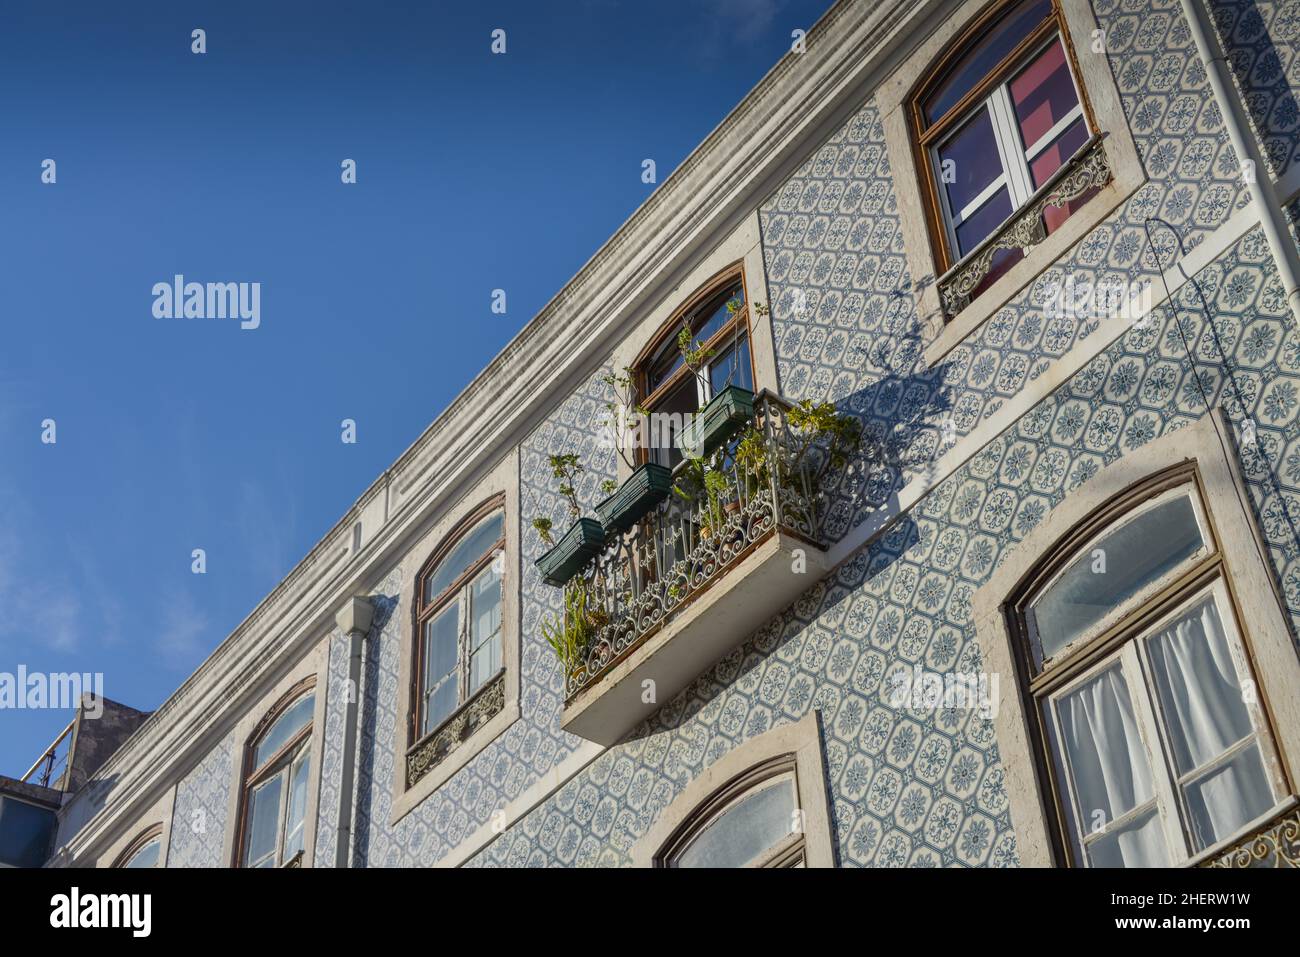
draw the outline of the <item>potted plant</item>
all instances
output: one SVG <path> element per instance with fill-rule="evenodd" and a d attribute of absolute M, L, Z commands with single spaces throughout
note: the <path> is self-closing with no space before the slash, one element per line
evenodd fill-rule
<path fill-rule="evenodd" d="M 738 430 L 744 423 L 753 419 L 753 392 L 730 383 L 735 371 L 733 366 L 724 385 L 696 415 L 678 437 L 678 447 L 686 456 L 709 456 Z M 695 340 L 692 329 L 687 325 L 678 333 L 677 344 L 685 365 L 697 379 L 702 378 L 704 366 L 714 353 Z M 734 299 L 727 303 L 727 311 L 734 315 L 741 307 L 740 300 Z M 762 312 L 761 305 L 756 305 L 756 311 Z"/>
<path fill-rule="evenodd" d="M 689 456 L 680 468 L 672 492 L 690 505 L 699 507 L 701 537 L 711 538 L 715 529 L 720 529 L 729 513 L 738 507 L 728 476 L 716 454 L 711 462 L 700 456 Z"/>
<path fill-rule="evenodd" d="M 657 463 L 647 462 L 637 465 L 627 449 L 625 424 L 630 416 L 645 416 L 646 410 L 641 406 L 631 370 L 625 369 L 622 373 L 607 372 L 602 379 L 614 393 L 614 399 L 606 404 L 607 416 L 603 426 L 612 437 L 620 458 L 631 471 L 629 478 L 620 486 L 612 480 L 603 481 L 602 488 L 608 496 L 596 505 L 596 512 L 606 533 L 623 532 L 638 522 L 667 496 L 672 486 L 671 470 Z"/>
<path fill-rule="evenodd" d="M 553 476 L 559 481 L 558 491 L 566 498 L 573 524 L 557 542 L 552 539 L 552 521 L 545 517 L 534 518 L 532 525 L 544 542 L 552 546 L 535 563 L 546 583 L 555 586 L 563 586 L 601 550 L 605 539 L 601 524 L 594 519 L 582 517 L 576 494 L 576 479 L 584 469 L 575 453 L 549 456 Z"/>
<path fill-rule="evenodd" d="M 592 598 L 589 584 L 581 578 L 566 585 L 564 592 L 564 610 L 558 618 L 547 618 L 541 622 L 541 632 L 560 662 L 566 679 L 573 676 L 580 668 L 587 652 L 601 627 L 607 622 L 607 615 Z"/>

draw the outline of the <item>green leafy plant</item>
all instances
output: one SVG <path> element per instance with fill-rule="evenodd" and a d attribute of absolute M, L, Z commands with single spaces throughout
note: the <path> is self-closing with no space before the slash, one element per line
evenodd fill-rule
<path fill-rule="evenodd" d="M 715 352 L 710 349 L 706 349 L 702 343 L 695 339 L 694 333 L 689 324 L 685 324 L 678 334 L 676 342 L 684 362 L 693 374 L 698 377 L 705 365 Z"/>
<path fill-rule="evenodd" d="M 570 516 L 574 521 L 582 515 L 582 509 L 577 497 L 577 483 L 585 468 L 575 453 L 549 455 L 548 462 L 553 476 L 557 481 L 556 490 L 564 499 Z M 554 545 L 554 524 L 551 518 L 546 516 L 537 516 L 532 519 L 531 524 L 545 544 Z"/>
<path fill-rule="evenodd" d="M 554 543 L 552 536 L 553 522 L 549 517 L 534 517 L 531 524 L 533 528 L 538 532 L 539 536 L 544 543 L 548 545 L 553 545 Z"/>
<path fill-rule="evenodd" d="M 787 413 L 787 420 L 796 443 L 792 458 L 792 468 L 797 469 L 803 466 L 811 452 L 816 448 L 821 451 L 816 471 L 812 477 L 812 486 L 816 489 L 829 469 L 843 469 L 862 442 L 863 432 L 861 422 L 854 417 L 836 412 L 834 404 L 830 402 L 815 403 L 806 399 L 791 407 Z"/>
<path fill-rule="evenodd" d="M 607 614 L 593 601 L 592 586 L 579 577 L 564 588 L 564 611 L 557 617 L 544 619 L 541 624 L 542 634 L 560 662 L 566 676 L 575 673 L 579 668 L 586 653 L 599 630 L 608 620 Z"/>
<path fill-rule="evenodd" d="M 606 372 L 598 378 L 612 390 L 613 398 L 605 404 L 605 418 L 597 425 L 611 436 L 617 452 L 629 469 L 635 468 L 637 464 L 627 445 L 627 427 L 633 418 L 640 419 L 649 414 L 642 404 L 636 374 L 629 368 L 625 367 L 621 372 Z M 613 487 L 606 490 L 611 493 L 618 487 L 613 482 Z M 609 479 L 605 484 L 611 484 Z"/>

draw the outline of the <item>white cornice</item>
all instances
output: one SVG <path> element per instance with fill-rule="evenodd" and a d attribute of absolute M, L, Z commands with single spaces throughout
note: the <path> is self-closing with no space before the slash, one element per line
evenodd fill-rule
<path fill-rule="evenodd" d="M 65 843 L 63 851 L 78 860 L 171 784 L 225 734 L 274 675 L 331 630 L 334 611 L 346 598 L 376 584 L 417 530 L 543 420 L 558 403 L 597 368 L 638 314 L 710 247 L 727 227 L 758 205 L 821 140 L 859 106 L 896 59 L 925 32 L 917 27 L 944 4 L 911 0 L 840 0 L 807 34 L 807 53 L 785 55 L 756 87 L 517 336 L 363 495 L 336 525 L 102 768 L 86 790 L 101 788 L 108 804 Z M 378 495 L 392 495 L 386 520 L 357 556 L 349 556 L 350 525 Z"/>

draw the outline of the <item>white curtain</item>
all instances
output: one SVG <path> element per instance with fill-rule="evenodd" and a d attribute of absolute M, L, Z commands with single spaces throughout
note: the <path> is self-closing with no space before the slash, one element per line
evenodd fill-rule
<path fill-rule="evenodd" d="M 1254 732 L 1224 628 L 1213 598 L 1206 600 L 1149 640 L 1149 650 L 1161 706 L 1180 776 L 1203 766 Z M 1271 790 L 1255 743 L 1226 763 L 1187 784 L 1187 799 L 1201 848 L 1227 836 L 1272 806 Z"/>
<path fill-rule="evenodd" d="M 1059 704 L 1063 739 L 1069 758 L 1075 790 L 1083 820 L 1079 824 L 1086 834 L 1097 823 L 1108 824 L 1121 815 L 1150 800 L 1154 794 L 1149 762 L 1138 731 L 1131 698 L 1118 660 L 1112 666 L 1065 697 Z M 1121 832 L 1099 840 L 1092 860 L 1096 864 L 1133 867 L 1166 865 L 1168 858 L 1158 818 L 1148 818 Z"/>

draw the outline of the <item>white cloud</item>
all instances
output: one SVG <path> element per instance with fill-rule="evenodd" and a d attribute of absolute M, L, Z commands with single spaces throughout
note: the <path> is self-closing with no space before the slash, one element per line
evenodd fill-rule
<path fill-rule="evenodd" d="M 160 610 L 154 647 L 165 663 L 172 667 L 188 671 L 193 669 L 208 652 L 209 646 L 206 636 L 210 630 L 210 619 L 199 608 L 191 595 L 185 591 L 176 591 L 169 597 Z"/>

